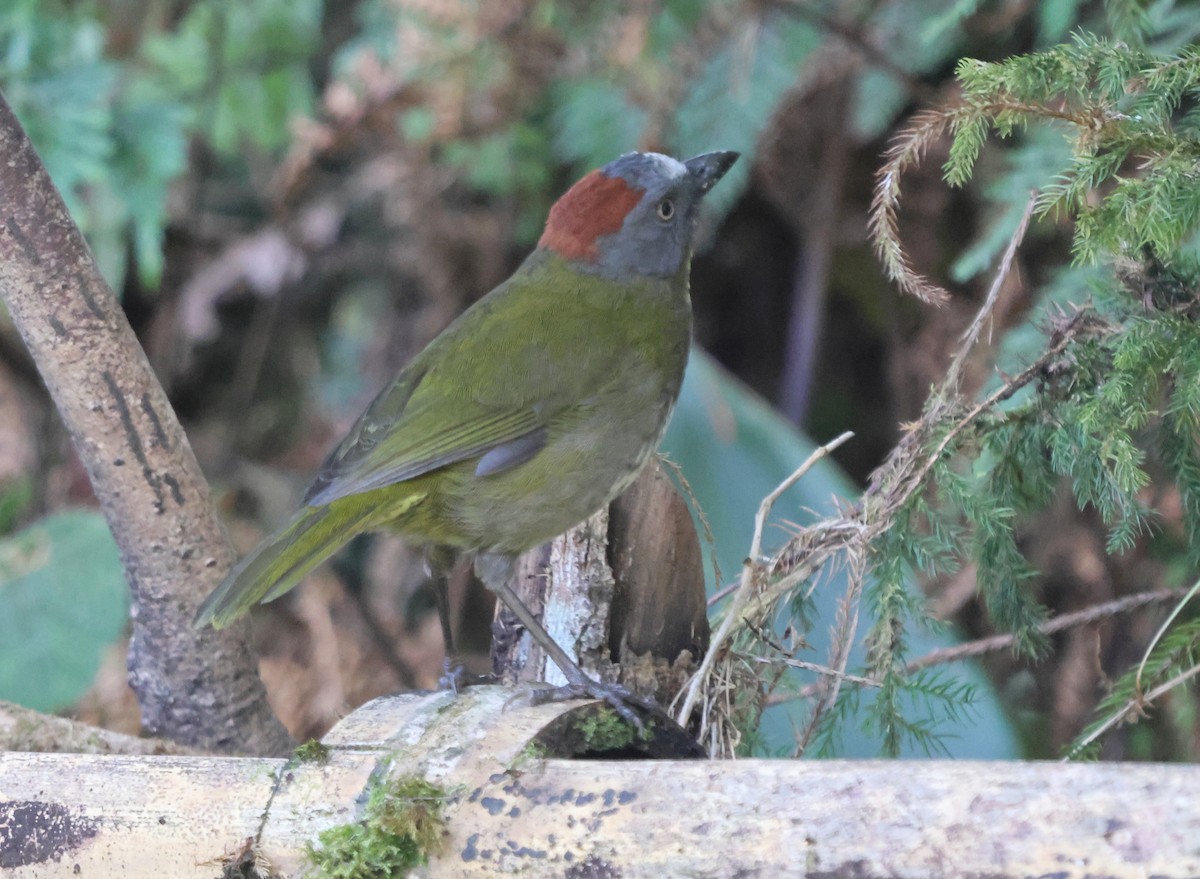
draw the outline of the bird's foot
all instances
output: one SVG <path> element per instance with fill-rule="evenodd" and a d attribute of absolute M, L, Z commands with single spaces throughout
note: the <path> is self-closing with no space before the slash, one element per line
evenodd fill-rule
<path fill-rule="evenodd" d="M 452 691 L 457 694 L 460 689 L 471 686 L 496 683 L 498 679 L 495 675 L 487 674 L 477 674 L 467 671 L 462 663 L 446 658 L 443 664 L 443 673 L 439 679 L 438 684 L 439 689 Z"/>
<path fill-rule="evenodd" d="M 582 675 L 580 679 L 558 687 L 546 687 L 533 690 L 529 694 L 530 703 L 535 705 L 577 699 L 597 699 L 603 701 L 613 708 L 619 716 L 632 725 L 642 734 L 646 731 L 642 720 L 635 711 L 635 707 L 647 712 L 654 712 L 660 710 L 656 702 L 651 698 L 638 695 L 620 684 L 602 682 Z"/>

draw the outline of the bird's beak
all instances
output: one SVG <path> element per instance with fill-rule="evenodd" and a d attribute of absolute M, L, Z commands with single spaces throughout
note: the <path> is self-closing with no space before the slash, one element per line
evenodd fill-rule
<path fill-rule="evenodd" d="M 707 192 L 719 181 L 738 159 L 741 154 L 733 151 L 718 151 L 699 155 L 689 159 L 684 163 L 691 176 L 698 181 L 701 192 Z"/>

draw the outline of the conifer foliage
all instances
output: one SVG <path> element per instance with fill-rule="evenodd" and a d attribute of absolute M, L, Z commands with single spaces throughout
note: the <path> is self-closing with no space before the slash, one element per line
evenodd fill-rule
<path fill-rule="evenodd" d="M 905 256 L 896 219 L 901 172 L 946 131 L 953 138 L 943 174 L 951 187 L 967 183 L 991 132 L 1005 138 L 1030 125 L 1052 126 L 1070 141 L 1070 161 L 1039 189 L 1033 207 L 1035 215 L 1062 214 L 1072 219 L 1075 267 L 1095 268 L 1090 294 L 1044 320 L 1046 346 L 1033 374 L 1008 380 L 999 392 L 970 409 L 970 425 L 956 410 L 969 405 L 946 386 L 934 394 L 914 436 L 929 461 L 920 484 L 895 512 L 898 523 L 876 544 L 876 552 L 927 570 L 965 556 L 977 563 L 980 592 L 995 623 L 1013 633 L 1015 649 L 1034 654 L 1043 648 L 1042 610 L 1021 587 L 1031 572 L 1016 543 L 1014 525 L 1024 515 L 1046 507 L 1058 485 L 1066 481 L 1080 507 L 1093 507 L 1108 528 L 1108 552 L 1121 553 L 1154 527 L 1156 515 L 1141 495 L 1155 471 L 1165 471 L 1180 493 L 1190 568 L 1200 562 L 1200 315 L 1196 245 L 1200 222 L 1200 130 L 1195 95 L 1200 83 L 1200 49 L 1191 45 L 1170 56 L 1081 33 L 1063 46 L 994 63 L 965 60 L 957 67 L 961 103 L 924 113 L 896 140 L 879 175 L 872 226 L 878 254 L 890 276 L 906 291 L 935 302 L 949 295 L 917 272 Z M 1179 621 L 1113 689 L 1097 727 L 1107 725 L 1109 715 L 1133 717 L 1150 699 L 1199 672 L 1200 623 Z M 896 663 L 898 640 L 885 634 L 904 630 L 906 607 L 889 610 L 899 579 L 878 565 L 874 671 L 886 675 Z"/>
<path fill-rule="evenodd" d="M 1027 586 L 1034 573 L 1018 542 L 1019 526 L 1067 490 L 1081 509 L 1093 509 L 1107 529 L 1107 552 L 1120 554 L 1155 533 L 1162 515 L 1149 505 L 1151 482 L 1172 483 L 1178 492 L 1190 575 L 1200 569 L 1200 126 L 1200 47 L 1161 53 L 1142 47 L 1138 28 L 1147 24 L 1138 4 L 1110 4 L 1110 22 L 1122 41 L 1079 32 L 1061 46 L 992 63 L 963 59 L 956 69 L 961 93 L 953 104 L 919 112 L 894 140 L 877 175 L 869 232 L 886 273 L 901 289 L 927 303 L 945 304 L 953 295 L 921 271 L 904 249 L 903 178 L 935 144 L 950 140 L 943 178 L 952 188 L 968 184 L 991 137 L 1029 141 L 1050 129 L 1066 140 L 1065 161 L 1029 192 L 1007 194 L 1028 203 L 1000 261 L 992 287 L 941 385 L 932 389 L 922 416 L 876 473 L 856 508 L 798 531 L 784 550 L 759 565 L 758 597 L 735 610 L 757 634 L 788 607 L 803 603 L 823 569 L 845 564 L 855 580 L 835 629 L 835 645 L 854 639 L 860 599 L 870 611 L 866 669 L 847 676 L 847 651 L 836 648 L 811 693 L 812 719 L 797 737 L 800 750 L 820 743 L 850 706 L 865 698 L 885 750 L 895 753 L 906 739 L 937 748 L 935 707 L 960 712 L 971 694 L 948 684 L 906 654 L 907 633 L 928 619 L 904 583 L 912 571 L 935 575 L 972 562 L 981 599 L 995 626 L 1011 634 L 1011 649 L 1033 659 L 1046 653 L 1048 632 L 1059 628 Z M 961 377 L 1000 296 L 1029 223 L 1041 220 L 1071 224 L 1071 255 L 1039 295 L 1039 350 L 976 394 L 963 391 Z M 1084 755 L 1114 724 L 1140 717 L 1156 699 L 1200 673 L 1200 620 L 1189 617 L 1177 591 L 1177 604 L 1140 664 L 1115 683 L 1094 725 L 1070 751 Z M 762 650 L 762 637 L 746 636 L 740 657 Z M 736 680 L 732 663 L 718 680 Z"/>

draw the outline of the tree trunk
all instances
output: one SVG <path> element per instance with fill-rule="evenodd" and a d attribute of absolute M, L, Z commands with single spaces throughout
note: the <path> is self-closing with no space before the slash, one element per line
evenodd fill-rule
<path fill-rule="evenodd" d="M 202 597 L 218 583 L 234 557 L 210 499 L 207 484 L 171 407 L 110 288 L 100 274 L 82 236 L 6 100 L 0 99 L 0 291 L 68 430 L 117 543 L 132 594 L 133 631 L 129 660 L 130 676 L 147 730 L 210 751 L 240 747 L 255 753 L 277 753 L 287 748 L 289 737 L 268 706 L 244 624 L 220 632 L 191 630 L 191 619 Z"/>

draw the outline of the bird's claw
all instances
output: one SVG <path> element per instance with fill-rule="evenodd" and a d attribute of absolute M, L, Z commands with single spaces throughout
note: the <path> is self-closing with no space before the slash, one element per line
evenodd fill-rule
<path fill-rule="evenodd" d="M 645 732 L 644 723 L 631 706 L 650 712 L 658 710 L 657 704 L 652 698 L 640 696 L 620 684 L 602 682 L 585 677 L 581 680 L 574 681 L 559 687 L 546 687 L 531 691 L 529 695 L 530 703 L 535 705 L 577 699 L 595 699 L 603 701 L 613 708 L 620 717 L 632 725 L 641 733 Z"/>
<path fill-rule="evenodd" d="M 447 690 L 457 694 L 461 688 L 478 685 L 496 683 L 497 678 L 493 675 L 482 675 L 468 672 L 462 664 L 447 658 L 443 664 L 443 672 L 438 681 L 438 689 Z"/>

